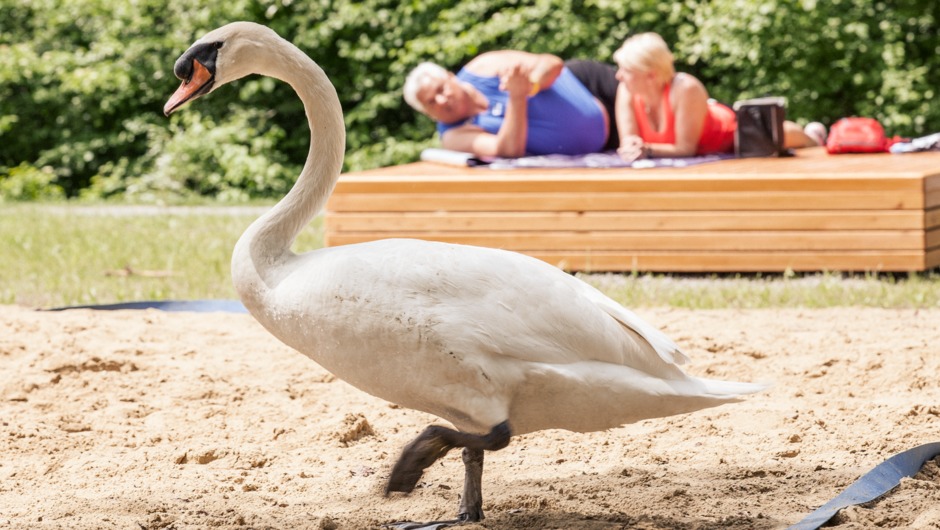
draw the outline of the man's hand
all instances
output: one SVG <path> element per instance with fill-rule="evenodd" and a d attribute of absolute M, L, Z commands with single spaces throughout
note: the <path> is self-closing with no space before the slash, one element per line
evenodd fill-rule
<path fill-rule="evenodd" d="M 526 97 L 530 94 L 533 85 L 530 79 L 530 70 L 522 65 L 515 65 L 515 66 L 505 69 L 500 74 L 500 90 L 508 92 L 511 98 L 519 98 Z"/>

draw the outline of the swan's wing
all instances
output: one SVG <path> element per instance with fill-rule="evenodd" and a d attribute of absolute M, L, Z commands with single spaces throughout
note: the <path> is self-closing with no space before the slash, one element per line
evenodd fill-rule
<path fill-rule="evenodd" d="M 666 362 L 676 364 L 685 364 L 690 360 L 670 338 L 658 329 L 643 320 L 633 312 L 627 309 L 588 284 L 584 284 L 592 293 L 585 289 L 585 296 L 594 301 L 596 305 L 625 326 L 635 331 L 652 345 L 655 350 Z"/>
<path fill-rule="evenodd" d="M 674 365 L 687 359 L 670 339 L 635 315 L 584 282 L 544 262 L 521 254 L 485 248 L 407 240 L 389 240 L 365 246 L 376 248 L 375 259 L 382 261 L 378 269 L 396 303 L 413 311 L 417 321 L 431 322 L 436 336 L 455 351 L 487 353 L 528 361 L 566 364 L 590 360 L 625 365 L 656 375 L 675 375 Z M 357 256 L 362 257 L 363 245 L 357 245 Z"/>

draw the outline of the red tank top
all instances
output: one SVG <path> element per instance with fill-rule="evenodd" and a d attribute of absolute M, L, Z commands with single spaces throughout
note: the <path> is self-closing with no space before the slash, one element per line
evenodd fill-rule
<path fill-rule="evenodd" d="M 702 132 L 697 145 L 697 155 L 730 152 L 734 151 L 734 135 L 736 127 L 736 119 L 734 111 L 721 103 L 709 100 L 707 112 Z M 670 100 L 671 82 L 664 87 L 663 94 L 663 121 L 665 125 L 663 131 L 658 131 L 652 126 L 646 113 L 644 104 L 638 95 L 633 97 L 633 109 L 639 131 L 639 136 L 647 143 L 654 143 L 675 144 L 675 119 Z"/>

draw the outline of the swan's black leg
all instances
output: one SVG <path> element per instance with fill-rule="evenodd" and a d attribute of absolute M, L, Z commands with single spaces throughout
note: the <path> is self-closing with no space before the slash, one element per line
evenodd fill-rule
<path fill-rule="evenodd" d="M 429 426 L 414 440 L 405 447 L 399 459 L 393 468 L 386 489 L 386 494 L 393 492 L 410 493 L 414 489 L 424 470 L 446 454 L 451 448 L 462 447 L 474 450 L 500 450 L 508 445 L 511 434 L 508 422 L 502 422 L 485 435 L 474 435 L 439 426 Z"/>
<path fill-rule="evenodd" d="M 465 477 L 464 492 L 460 502 L 458 519 L 451 521 L 439 521 L 427 523 L 396 523 L 388 526 L 399 529 L 421 529 L 434 530 L 457 524 L 483 520 L 482 501 L 482 478 L 484 450 L 498 450 L 507 446 L 512 435 L 508 422 L 502 422 L 485 435 L 473 435 L 438 426 L 430 426 L 405 447 L 400 458 L 393 468 L 386 490 L 386 496 L 391 492 L 410 493 L 416 486 L 424 470 L 454 447 L 463 447 L 463 460 L 465 467 Z"/>
<path fill-rule="evenodd" d="M 416 486 L 424 470 L 452 449 L 455 445 L 448 440 L 455 431 L 439 426 L 430 426 L 404 448 L 401 455 L 393 468 L 385 491 L 386 495 L 392 492 L 410 493 Z"/>
<path fill-rule="evenodd" d="M 484 518 L 482 508 L 482 477 L 484 457 L 484 450 L 463 448 L 462 457 L 465 467 L 465 475 L 464 490 L 459 507 L 458 520 L 476 523 Z"/>

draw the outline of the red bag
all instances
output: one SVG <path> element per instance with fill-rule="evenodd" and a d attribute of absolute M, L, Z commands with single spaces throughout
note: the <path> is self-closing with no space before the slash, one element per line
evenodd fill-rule
<path fill-rule="evenodd" d="M 839 120 L 831 127 L 826 144 L 826 148 L 829 154 L 852 153 L 875 153 L 888 151 L 889 141 L 886 137 L 882 126 L 876 119 L 860 117 L 847 117 Z"/>

